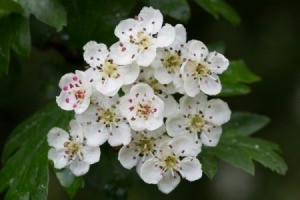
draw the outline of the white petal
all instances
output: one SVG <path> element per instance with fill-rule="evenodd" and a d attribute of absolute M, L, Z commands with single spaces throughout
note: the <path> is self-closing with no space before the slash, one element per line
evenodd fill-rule
<path fill-rule="evenodd" d="M 74 175 L 76 176 L 80 176 L 86 174 L 88 172 L 89 168 L 90 165 L 87 163 L 83 161 L 78 161 L 80 160 L 76 159 L 70 164 L 69 168 Z"/>
<path fill-rule="evenodd" d="M 214 126 L 216 127 L 210 127 L 203 131 L 200 136 L 202 143 L 206 146 L 211 146 L 213 147 L 217 145 L 221 136 L 222 130 L 223 129 L 219 126 Z"/>
<path fill-rule="evenodd" d="M 228 67 L 229 66 L 229 62 L 227 58 L 226 58 L 221 54 L 214 51 L 214 52 L 209 53 L 206 60 L 207 66 L 212 72 L 220 74 L 224 72 Z"/>
<path fill-rule="evenodd" d="M 215 125 L 219 126 L 229 121 L 231 114 L 231 112 L 228 106 L 228 104 L 220 99 L 213 99 L 209 101 L 208 102 L 207 106 L 208 105 L 204 111 L 204 119 L 208 121 Z"/>
<path fill-rule="evenodd" d="M 101 145 L 108 140 L 109 134 L 107 129 L 103 124 L 103 128 L 99 123 L 94 123 L 90 125 L 86 125 L 82 128 L 84 128 L 84 137 L 85 135 L 87 145 L 93 146 L 97 146 Z"/>
<path fill-rule="evenodd" d="M 182 177 L 190 181 L 194 181 L 200 179 L 202 176 L 202 167 L 199 161 L 196 157 L 185 157 L 180 163 L 180 167 L 182 168 L 180 171 Z"/>
<path fill-rule="evenodd" d="M 111 134 L 108 140 L 108 142 L 111 146 L 128 145 L 131 140 L 131 130 L 129 126 L 129 125 L 124 122 L 119 122 L 117 125 L 112 127 Z"/>
<path fill-rule="evenodd" d="M 188 45 L 188 50 L 187 54 L 189 59 L 199 62 L 204 60 L 207 56 L 208 54 L 208 50 L 206 46 L 200 41 L 196 40 L 192 40 L 188 42 L 187 47 Z"/>
<path fill-rule="evenodd" d="M 126 169 L 130 169 L 134 167 L 137 163 L 139 159 L 139 152 L 137 152 L 135 148 L 128 146 L 123 146 L 120 150 L 118 155 L 118 159 L 124 168 L 125 167 Z"/>
<path fill-rule="evenodd" d="M 116 27 L 114 32 L 117 37 L 122 41 L 130 40 L 129 39 L 129 37 L 132 33 L 133 32 L 129 30 L 134 30 L 138 23 L 138 21 L 133 19 L 128 19 L 120 21 L 120 22 Z"/>
<path fill-rule="evenodd" d="M 64 130 L 60 128 L 55 127 L 51 129 L 48 134 L 47 137 L 48 144 L 56 149 L 63 149 L 64 147 L 64 143 L 68 141 L 69 141 L 69 134 Z"/>
<path fill-rule="evenodd" d="M 99 107 L 108 109 L 116 105 L 119 100 L 119 96 L 118 95 L 111 97 L 106 96 L 101 93 L 97 91 L 94 91 L 92 96 L 91 97 L 91 101 L 93 104 L 97 104 Z M 95 112 L 97 109 L 97 107 L 94 107 L 94 109 L 93 111 L 95 116 Z M 90 106 L 88 110 L 89 110 L 91 106 Z M 85 114 L 84 112 L 83 114 Z"/>
<path fill-rule="evenodd" d="M 140 69 L 138 65 L 134 62 L 132 64 L 123 66 L 120 66 L 118 70 L 119 71 L 121 76 L 122 76 L 123 81 L 125 85 L 132 84 L 137 78 L 140 72 Z"/>
<path fill-rule="evenodd" d="M 177 172 L 174 172 L 174 177 L 169 169 L 164 174 L 163 178 L 159 181 L 158 185 L 158 189 L 164 193 L 167 194 L 174 190 L 180 182 L 180 177 Z"/>
<path fill-rule="evenodd" d="M 162 84 L 167 84 L 171 83 L 173 79 L 173 75 L 168 73 L 167 69 L 163 67 L 158 67 L 160 68 L 156 68 L 154 71 L 154 75 L 157 80 Z"/>
<path fill-rule="evenodd" d="M 184 80 L 184 89 L 187 95 L 192 96 L 190 97 L 195 97 L 200 91 L 199 80 L 197 79 L 192 78 L 188 78 Z"/>
<path fill-rule="evenodd" d="M 205 77 L 201 77 L 203 78 L 200 80 L 200 87 L 201 91 L 205 93 L 206 94 L 211 95 L 215 95 L 221 92 L 222 87 L 220 81 L 219 77 L 215 74 L 212 74 Z"/>
<path fill-rule="evenodd" d="M 128 42 L 121 42 L 123 43 L 117 42 L 110 47 L 110 57 L 113 59 L 114 63 L 121 65 L 127 65 L 132 63 L 136 58 L 138 53 L 137 46 Z"/>
<path fill-rule="evenodd" d="M 185 128 L 189 126 L 189 124 L 188 120 L 181 115 L 174 115 L 172 118 L 168 118 L 166 122 L 166 128 L 168 135 L 173 136 L 171 137 L 182 135 L 189 134 L 189 131 Z"/>
<path fill-rule="evenodd" d="M 163 94 L 159 96 L 164 102 L 164 114 L 163 112 L 164 117 L 170 117 L 177 113 L 179 109 L 179 106 L 177 102 L 172 95 L 169 95 Z"/>
<path fill-rule="evenodd" d="M 83 160 L 83 161 L 89 164 L 93 164 L 99 161 L 100 159 L 100 149 L 99 147 L 85 146 L 82 148 Z"/>
<path fill-rule="evenodd" d="M 156 53 L 156 48 L 151 46 L 147 49 L 142 51 L 141 52 L 138 56 L 136 61 L 138 65 L 146 67 L 150 65 L 153 61 L 155 59 Z"/>
<path fill-rule="evenodd" d="M 181 135 L 183 136 L 178 136 L 173 138 L 170 142 L 169 145 L 171 145 L 173 150 L 174 154 L 180 156 L 197 156 L 201 151 L 201 146 L 202 146 L 200 141 L 192 135 Z"/>
<path fill-rule="evenodd" d="M 180 100 L 180 110 L 185 114 L 198 114 L 200 110 L 201 111 L 202 111 L 206 108 L 207 104 L 207 97 L 204 93 L 200 92 L 198 95 L 193 98 L 188 96 L 183 96 Z"/>
<path fill-rule="evenodd" d="M 153 130 L 157 129 L 163 125 L 163 117 L 161 114 L 161 117 L 155 118 L 152 119 L 145 122 L 145 128 L 150 131 L 154 131 Z"/>
<path fill-rule="evenodd" d="M 160 161 L 156 158 L 151 158 L 148 160 L 141 166 L 140 175 L 143 180 L 144 181 L 149 184 L 157 184 L 162 178 L 163 171 L 162 170 L 156 163 Z"/>
<path fill-rule="evenodd" d="M 74 105 L 77 105 L 76 100 L 73 94 L 70 94 L 66 92 L 62 91 L 59 96 L 56 97 L 56 102 L 61 109 L 62 107 L 62 109 L 67 111 L 74 110 Z"/>
<path fill-rule="evenodd" d="M 174 41 L 171 45 L 172 47 L 176 49 L 180 49 L 181 45 L 184 45 L 186 42 L 186 30 L 182 24 L 177 24 L 175 27 L 175 33 L 176 33 Z"/>
<path fill-rule="evenodd" d="M 83 141 L 83 129 L 81 125 L 80 125 L 78 121 L 74 120 L 71 120 L 69 124 L 70 130 L 69 129 L 70 133 L 70 136 L 71 134 L 72 138 L 76 139 L 78 141 Z"/>
<path fill-rule="evenodd" d="M 158 47 L 166 47 L 172 44 L 175 38 L 175 28 L 169 24 L 164 25 L 162 28 L 159 32 L 157 36 L 157 40 L 155 41 L 155 45 Z"/>
<path fill-rule="evenodd" d="M 138 95 L 141 96 L 145 94 L 148 96 L 153 96 L 154 94 L 154 92 L 152 88 L 148 85 L 143 83 L 140 83 L 135 85 L 131 88 L 130 93 L 130 95 L 135 96 L 136 94 L 140 94 Z"/>
<path fill-rule="evenodd" d="M 65 150 L 60 150 L 58 151 L 52 148 L 51 148 L 48 153 L 48 158 L 53 161 L 54 165 L 54 167 L 57 169 L 61 169 L 68 165 L 69 156 L 65 154 Z"/>
<path fill-rule="evenodd" d="M 143 7 L 138 16 L 141 26 L 146 28 L 146 31 L 154 34 L 158 32 L 161 29 L 163 21 L 163 16 L 160 11 L 151 7 Z"/>
<path fill-rule="evenodd" d="M 101 86 L 99 83 L 99 85 L 95 87 L 98 91 L 107 96 L 112 96 L 116 95 L 118 91 L 121 87 L 123 84 L 123 80 L 122 82 L 121 78 L 108 78 Z"/>
<path fill-rule="evenodd" d="M 106 45 L 101 43 L 99 45 L 98 43 L 94 41 L 90 41 L 83 47 L 84 51 L 83 57 L 84 55 L 84 59 L 90 66 L 94 67 L 98 66 L 103 63 L 108 54 L 107 46 Z"/>

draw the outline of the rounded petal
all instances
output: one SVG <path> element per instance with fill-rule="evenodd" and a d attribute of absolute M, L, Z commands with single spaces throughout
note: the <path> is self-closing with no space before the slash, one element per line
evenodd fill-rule
<path fill-rule="evenodd" d="M 202 142 L 205 146 L 209 146 L 213 147 L 217 145 L 221 136 L 222 132 L 222 128 L 219 126 L 213 126 L 208 128 L 201 133 L 200 137 Z"/>
<path fill-rule="evenodd" d="M 151 158 L 148 160 L 143 164 L 142 165 L 140 171 L 140 175 L 144 182 L 148 183 L 149 184 L 157 184 L 162 178 L 163 171 L 162 170 L 159 165 L 156 164 L 160 161 L 156 158 Z"/>
<path fill-rule="evenodd" d="M 201 91 L 205 93 L 206 94 L 211 95 L 215 95 L 221 92 L 222 87 L 221 84 L 219 77 L 215 74 L 211 74 L 204 77 L 203 76 L 201 80 L 200 78 L 200 87 Z"/>
<path fill-rule="evenodd" d="M 157 39 L 155 42 L 156 47 L 166 47 L 172 44 L 175 38 L 175 28 L 169 24 L 166 24 L 166 25 L 162 27 L 162 29 L 158 32 Z"/>
<path fill-rule="evenodd" d="M 207 106 L 203 113 L 204 115 L 205 120 L 209 121 L 210 122 L 215 125 L 219 126 L 229 121 L 231 115 L 231 111 L 228 106 L 228 104 L 220 99 L 213 99 L 209 101 L 208 100 Z"/>
<path fill-rule="evenodd" d="M 200 110 L 201 111 L 202 111 L 206 108 L 207 104 L 207 97 L 204 93 L 200 92 L 198 95 L 193 98 L 188 96 L 183 96 L 180 100 L 180 111 L 184 113 L 185 114 L 198 114 Z"/>
<path fill-rule="evenodd" d="M 71 134 L 72 138 L 78 141 L 81 141 L 82 143 L 83 139 L 83 129 L 79 122 L 75 120 L 71 120 L 69 124 L 70 132 L 70 136 Z"/>
<path fill-rule="evenodd" d="M 107 96 L 112 96 L 116 95 L 118 91 L 121 87 L 123 85 L 123 81 L 119 78 L 107 78 L 103 84 L 101 84 L 95 85 L 95 88 L 101 93 Z"/>
<path fill-rule="evenodd" d="M 177 24 L 175 27 L 175 33 L 176 33 L 174 41 L 171 45 L 172 47 L 176 49 L 180 49 L 182 45 L 184 45 L 186 42 L 186 30 L 182 24 Z"/>
<path fill-rule="evenodd" d="M 154 94 L 154 92 L 152 88 L 148 85 L 144 83 L 140 83 L 135 85 L 131 88 L 130 93 L 130 95 L 134 95 L 138 94 L 138 96 L 144 96 L 142 95 L 153 96 Z"/>
<path fill-rule="evenodd" d="M 168 73 L 167 69 L 163 67 L 158 67 L 160 68 L 156 68 L 154 71 L 154 77 L 162 84 L 167 84 L 171 83 L 173 79 L 173 75 Z"/>
<path fill-rule="evenodd" d="M 58 151 L 52 148 L 51 148 L 48 153 L 48 158 L 53 161 L 54 165 L 55 168 L 57 169 L 61 169 L 67 166 L 69 159 L 69 157 L 66 153 L 65 155 L 65 150 L 60 150 Z"/>
<path fill-rule="evenodd" d="M 113 59 L 114 63 L 121 65 L 127 65 L 132 63 L 136 59 L 138 52 L 137 46 L 132 44 L 129 42 L 117 42 L 110 47 L 110 57 Z"/>
<path fill-rule="evenodd" d="M 83 161 L 89 164 L 93 164 L 99 161 L 100 159 L 100 149 L 99 147 L 85 146 L 83 148 L 82 146 Z"/>
<path fill-rule="evenodd" d="M 203 61 L 207 56 L 208 54 L 208 50 L 206 46 L 200 41 L 196 40 L 192 40 L 188 42 L 187 47 L 188 45 L 188 49 L 187 56 L 188 54 L 188 59 L 190 59 L 194 61 L 199 62 Z"/>
<path fill-rule="evenodd" d="M 123 66 L 120 66 L 118 70 L 121 75 L 123 80 L 123 84 L 125 85 L 132 84 L 137 78 L 140 72 L 140 69 L 138 65 L 134 62 L 132 64 Z"/>
<path fill-rule="evenodd" d="M 209 53 L 207 57 L 206 64 L 207 62 L 207 67 L 213 72 L 219 74 L 223 73 L 228 67 L 229 65 L 229 60 L 226 58 L 221 54 L 214 51 L 214 52 Z"/>
<path fill-rule="evenodd" d="M 189 131 L 185 128 L 189 126 L 189 123 L 187 119 L 182 116 L 184 115 L 174 115 L 174 117 L 170 118 L 167 119 L 166 124 L 166 128 L 168 135 L 173 136 L 171 137 L 182 135 L 189 134 Z"/>
<path fill-rule="evenodd" d="M 142 27 L 146 28 L 146 31 L 151 33 L 154 34 L 158 32 L 161 29 L 163 21 L 163 16 L 160 11 L 151 7 L 143 7 L 138 16 L 138 18 Z"/>
<path fill-rule="evenodd" d="M 137 26 L 138 22 L 137 20 L 131 19 L 121 20 L 120 22 L 116 27 L 114 32 L 117 37 L 122 41 L 126 40 L 125 41 L 130 39 L 129 37 L 132 33 L 133 32 L 129 30 L 132 30 Z"/>
<path fill-rule="evenodd" d="M 64 148 L 64 143 L 68 141 L 69 141 L 69 134 L 64 130 L 60 128 L 54 127 L 49 132 L 47 136 L 47 140 L 50 147 L 51 146 L 58 150 Z"/>
<path fill-rule="evenodd" d="M 202 146 L 200 141 L 192 135 L 181 135 L 183 136 L 179 136 L 175 137 L 170 141 L 169 146 L 171 145 L 172 148 L 174 153 L 175 154 L 179 156 L 197 156 L 201 151 L 201 146 Z"/>
<path fill-rule="evenodd" d="M 79 159 L 75 159 L 69 166 L 69 168 L 74 175 L 76 176 L 80 176 L 86 174 L 88 172 L 89 168 L 90 165 L 87 163 L 81 160 L 81 162 Z"/>
<path fill-rule="evenodd" d="M 150 65 L 154 60 L 156 56 L 156 48 L 154 47 L 149 47 L 148 49 L 141 51 L 141 53 L 137 56 L 137 60 L 136 61 L 138 65 L 146 67 Z"/>
<path fill-rule="evenodd" d="M 135 148 L 128 146 L 123 146 L 120 150 L 118 155 L 118 159 L 124 168 L 129 169 L 130 169 L 137 165 L 137 163 L 139 159 L 139 153 Z"/>
<path fill-rule="evenodd" d="M 187 157 L 180 161 L 180 165 L 181 169 L 180 172 L 183 178 L 187 179 L 189 181 L 194 181 L 200 179 L 202 176 L 202 166 L 199 161 L 196 157 Z"/>
<path fill-rule="evenodd" d="M 111 146 L 128 145 L 131 140 L 131 130 L 129 126 L 129 125 L 124 122 L 120 122 L 115 126 L 112 127 L 111 134 L 109 137 L 108 142 Z"/>
<path fill-rule="evenodd" d="M 163 125 L 163 117 L 161 114 L 161 117 L 150 119 L 152 120 L 144 121 L 146 122 L 145 125 L 145 129 L 150 130 L 148 131 L 152 131 L 156 129 L 157 129 Z"/>
<path fill-rule="evenodd" d="M 83 53 L 84 59 L 91 67 L 95 67 L 98 66 L 104 62 L 108 54 L 108 50 L 106 45 L 102 43 L 98 44 L 98 43 L 94 41 L 91 41 L 86 44 L 85 44 L 83 48 L 84 50 L 84 55 Z"/>
<path fill-rule="evenodd" d="M 177 102 L 172 95 L 166 95 L 164 94 L 159 96 L 164 102 L 164 111 L 163 113 L 164 117 L 170 117 L 177 113 L 179 109 L 179 106 Z"/>
<path fill-rule="evenodd" d="M 77 105 L 76 99 L 75 99 L 74 95 L 70 94 L 67 92 L 62 91 L 59 96 L 56 97 L 56 102 L 60 108 L 67 111 L 74 110 L 74 105 Z"/>
<path fill-rule="evenodd" d="M 162 192 L 166 194 L 167 194 L 174 190 L 180 182 L 181 179 L 177 172 L 174 172 L 174 176 L 173 176 L 171 171 L 169 170 L 167 170 L 164 174 L 163 178 L 159 181 L 158 185 L 158 189 Z"/>
<path fill-rule="evenodd" d="M 195 97 L 198 93 L 199 95 L 200 90 L 199 81 L 200 80 L 192 78 L 188 78 L 184 80 L 184 89 L 187 95 L 193 97 Z"/>
<path fill-rule="evenodd" d="M 97 123 L 92 123 L 94 124 L 87 125 L 83 127 L 84 129 L 84 136 L 86 139 L 87 146 L 88 145 L 93 146 L 97 146 L 101 145 L 107 141 L 109 137 L 109 134 L 107 129 L 103 124 L 103 128 L 101 125 Z"/>

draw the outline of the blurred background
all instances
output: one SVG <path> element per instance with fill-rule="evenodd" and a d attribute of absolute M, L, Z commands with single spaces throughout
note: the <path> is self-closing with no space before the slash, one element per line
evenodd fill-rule
<path fill-rule="evenodd" d="M 300 41 L 300 1 L 264 0 L 227 0 L 238 12 L 242 20 L 240 25 L 232 25 L 223 18 L 216 20 L 193 1 L 189 1 L 191 12 L 190 20 L 185 24 L 188 34 L 188 39 L 199 39 L 206 44 L 219 43 L 225 45 L 225 56 L 230 59 L 244 59 L 250 69 L 261 77 L 262 81 L 252 85 L 252 92 L 248 95 L 225 98 L 233 111 L 249 111 L 269 116 L 272 120 L 268 126 L 254 136 L 268 139 L 279 144 L 284 158 L 289 166 L 289 170 L 285 176 L 278 175 L 256 163 L 256 175 L 252 176 L 220 161 L 218 173 L 211 182 L 204 174 L 202 179 L 191 183 L 184 180 L 171 194 L 167 195 L 160 193 L 155 185 L 147 185 L 134 175 L 129 186 L 117 188 L 112 184 L 106 183 L 106 194 L 93 194 L 97 187 L 92 182 L 101 180 L 100 176 L 86 183 L 87 187 L 80 190 L 75 199 L 118 199 L 127 198 L 131 200 L 169 199 L 246 200 L 296 200 L 300 199 L 300 158 L 299 154 L 300 144 L 300 75 L 299 53 Z M 12 52 L 9 75 L 1 77 L 0 82 L 0 131 L 0 148 L 1 150 L 8 135 L 14 127 L 48 102 L 54 99 L 59 92 L 57 85 L 61 76 L 76 69 L 83 69 L 84 63 L 82 57 L 82 45 L 91 39 L 110 44 L 117 40 L 112 34 L 112 28 L 120 20 L 138 13 L 144 4 L 132 5 L 125 1 L 105 1 L 94 1 L 83 2 L 77 9 L 68 10 L 68 26 L 58 33 L 52 28 L 31 17 L 32 50 L 29 58 L 21 57 Z M 49 199 L 69 199 L 52 173 L 50 179 Z M 80 19 L 70 18 L 73 12 L 83 13 Z M 176 20 L 166 17 L 166 22 L 176 24 Z M 101 163 L 91 170 L 101 169 Z M 109 176 L 117 176 L 117 174 L 109 174 L 109 169 L 105 169 Z M 114 21 L 110 21 L 111 15 L 115 15 Z M 115 196 L 111 196 L 110 191 L 114 191 Z M 65 1 L 66 5 L 73 1 Z M 104 5 L 110 5 L 108 9 Z"/>

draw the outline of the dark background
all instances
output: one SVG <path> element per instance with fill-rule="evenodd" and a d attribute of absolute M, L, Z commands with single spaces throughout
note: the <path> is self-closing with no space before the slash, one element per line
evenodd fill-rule
<path fill-rule="evenodd" d="M 257 164 L 255 177 L 221 162 L 216 177 L 211 181 L 205 176 L 201 179 L 192 183 L 184 181 L 169 195 L 164 195 L 157 190 L 156 186 L 148 185 L 137 179 L 128 190 L 128 196 L 130 200 L 149 199 L 176 199 L 249 200 L 253 199 L 264 200 L 300 200 L 300 158 L 299 154 L 300 140 L 300 67 L 299 63 L 300 55 L 300 14 L 298 1 L 264 0 L 227 0 L 240 14 L 242 21 L 240 25 L 234 26 L 223 18 L 216 20 L 193 2 L 189 2 L 193 13 L 191 18 L 186 26 L 189 40 L 193 38 L 202 40 L 206 44 L 220 42 L 225 44 L 225 55 L 230 59 L 244 59 L 251 70 L 262 77 L 262 81 L 252 85 L 252 92 L 244 96 L 225 98 L 233 111 L 249 111 L 269 116 L 272 120 L 270 124 L 255 136 L 277 142 L 282 150 L 282 154 L 290 169 L 285 176 L 280 176 Z M 42 24 L 32 17 L 31 24 L 33 47 L 30 58 L 23 58 L 12 54 L 9 76 L 0 78 L 0 128 L 0 149 L 2 149 L 6 138 L 13 128 L 19 123 L 55 97 L 59 92 L 57 86 L 59 80 L 62 75 L 75 69 L 80 69 L 84 66 L 81 54 L 81 42 L 72 43 L 64 33 L 57 33 L 51 28 Z M 49 199 L 67 199 L 66 195 L 59 185 L 55 177 L 51 176 L 49 194 Z M 76 199 L 100 199 L 91 194 L 90 190 L 84 189 L 79 192 Z M 132 15 L 137 13 L 143 5 L 139 5 L 133 10 Z M 97 42 L 111 42 L 116 38 L 112 38 L 104 41 Z M 166 21 L 175 24 L 173 20 L 167 18 Z M 87 36 L 83 41 L 94 39 Z"/>

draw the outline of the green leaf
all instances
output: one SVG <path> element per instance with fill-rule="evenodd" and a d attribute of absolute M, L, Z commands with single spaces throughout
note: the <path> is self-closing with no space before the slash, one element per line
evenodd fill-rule
<path fill-rule="evenodd" d="M 14 33 L 13 38 L 12 47 L 14 51 L 20 55 L 27 56 L 29 56 L 31 49 L 31 44 L 30 29 L 29 18 L 24 16 L 22 16 L 20 15 L 15 18 L 14 22 L 16 26 L 16 29 Z"/>
<path fill-rule="evenodd" d="M 66 19 L 66 12 L 63 6 L 56 0 L 16 0 L 24 9 L 27 13 L 32 14 L 38 19 L 43 22 L 55 28 L 59 31 L 65 26 L 67 22 Z"/>
<path fill-rule="evenodd" d="M 4 147 L 2 159 L 3 167 L 0 172 L 0 192 L 2 192 L 8 188 L 6 195 L 6 199 L 38 199 L 40 200 L 47 199 L 49 174 L 48 176 L 48 159 L 47 155 L 49 148 L 47 142 L 47 134 L 50 129 L 55 126 L 64 128 L 67 127 L 70 113 L 63 111 L 54 103 L 52 103 L 29 118 L 16 127 L 11 134 Z"/>
<path fill-rule="evenodd" d="M 0 75 L 7 74 L 8 72 L 9 65 L 10 61 L 10 52 L 11 38 L 9 22 L 10 22 L 10 17 L 5 17 L 1 19 L 0 20 Z"/>
<path fill-rule="evenodd" d="M 256 82 L 260 80 L 260 78 L 249 70 L 243 60 L 232 60 L 234 61 L 230 61 L 230 64 L 228 68 L 224 73 L 220 75 L 221 82 L 223 87 L 221 92 L 218 96 L 229 96 L 246 94 L 250 92 L 250 88 L 245 84 L 248 84 Z"/>
<path fill-rule="evenodd" d="M 23 8 L 18 4 L 15 2 L 11 0 L 1 0 L 0 3 L 0 10 L 3 11 L 7 12 L 8 13 L 14 12 L 17 13 L 21 13 L 23 12 Z"/>
<path fill-rule="evenodd" d="M 190 8 L 186 0 L 144 0 L 144 2 L 148 5 L 152 6 L 156 9 L 162 10 L 161 11 L 162 13 L 180 21 L 185 22 L 186 22 L 189 20 L 190 16 Z"/>
<path fill-rule="evenodd" d="M 260 163 L 264 166 L 280 174 L 285 174 L 288 168 L 282 157 L 277 153 L 279 150 L 279 146 L 271 142 L 260 139 L 253 138 L 240 136 L 233 137 L 223 137 L 221 141 L 218 146 L 214 150 L 215 154 L 221 159 L 254 175 L 254 170 L 252 160 L 255 160 Z"/>
<path fill-rule="evenodd" d="M 217 162 L 213 153 L 214 152 L 210 150 L 213 148 L 207 147 L 203 147 L 202 151 L 198 157 L 199 157 L 200 162 L 202 165 L 202 169 L 205 174 L 211 179 L 214 177 L 217 171 L 218 165 L 217 167 Z"/>
<path fill-rule="evenodd" d="M 213 15 L 215 19 L 219 19 L 220 14 L 221 15 L 234 25 L 235 25 L 239 24 L 241 20 L 238 14 L 234 8 L 233 8 L 223 0 L 195 0 L 197 4 L 201 6 L 201 7 L 212 15 Z"/>
<path fill-rule="evenodd" d="M 256 114 L 244 112 L 236 112 L 231 115 L 231 119 L 228 123 L 223 126 L 223 131 L 226 135 L 231 134 L 235 134 L 247 136 L 252 134 L 258 131 L 267 125 L 270 121 L 268 117 Z"/>
<path fill-rule="evenodd" d="M 55 169 L 55 172 L 58 179 L 61 185 L 62 185 L 69 196 L 71 198 L 73 198 L 76 194 L 79 188 L 82 188 L 84 184 L 83 177 L 75 177 L 69 169 L 65 169 L 59 170 Z"/>

